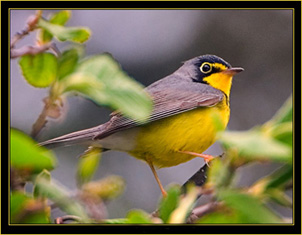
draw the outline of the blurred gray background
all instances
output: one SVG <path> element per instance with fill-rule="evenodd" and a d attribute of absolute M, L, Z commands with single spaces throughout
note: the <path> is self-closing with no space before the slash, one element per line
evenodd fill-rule
<path fill-rule="evenodd" d="M 234 77 L 231 98 L 231 115 L 228 127 L 231 130 L 245 130 L 268 121 L 292 92 L 292 79 L 293 55 L 292 48 L 293 36 L 292 10 L 72 10 L 72 17 L 66 26 L 85 26 L 91 29 L 92 35 L 86 46 L 87 55 L 109 52 L 117 59 L 128 74 L 145 86 L 173 72 L 180 66 L 182 61 L 204 54 L 214 54 L 221 57 L 234 66 L 244 67 L 245 71 Z M 129 209 L 138 208 L 151 212 L 156 208 L 160 196 L 160 192 L 150 169 L 144 162 L 139 161 L 124 153 L 110 151 L 104 154 L 99 168 L 94 179 L 98 179 L 113 174 L 120 175 L 126 180 L 127 184 L 124 194 L 107 205 L 110 218 L 124 217 Z M 19 129 L 29 134 L 32 126 L 43 108 L 42 99 L 48 95 L 48 89 L 31 88 L 22 77 L 16 60 L 11 60 L 11 126 Z M 38 141 L 44 140 L 75 131 L 101 124 L 108 120 L 108 115 L 111 111 L 79 96 L 67 97 L 65 116 L 58 121 L 50 121 L 39 136 Z M 83 147 L 68 147 L 55 150 L 59 165 L 52 173 L 53 177 L 71 189 L 76 189 L 75 172 L 79 155 L 84 151 Z M 204 164 L 201 158 L 177 166 L 158 170 L 159 176 L 164 186 L 174 183 L 182 184 Z M 279 166 L 269 164 L 255 164 L 240 169 L 241 174 L 237 181 L 237 185 L 248 186 L 264 174 Z M 36 12 L 32 10 L 11 10 L 11 36 L 24 28 L 27 18 Z M 16 45 L 18 46 L 33 44 L 36 36 L 34 32 Z M 222 152 L 219 145 L 215 144 L 205 152 L 216 156 Z M 275 207 L 285 217 L 291 217 L 291 210 Z M 69 44 L 57 42 L 57 46 L 62 49 Z M 47 16 L 55 11 L 45 10 L 42 16 Z M 202 197 L 198 203 L 202 203 L 207 199 Z"/>

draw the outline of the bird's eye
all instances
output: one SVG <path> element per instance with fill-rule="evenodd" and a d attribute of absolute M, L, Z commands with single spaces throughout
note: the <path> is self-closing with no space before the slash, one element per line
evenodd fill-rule
<path fill-rule="evenodd" d="M 212 65 L 210 63 L 206 62 L 204 63 L 200 66 L 200 68 L 201 72 L 205 74 L 210 73 L 212 70 Z"/>

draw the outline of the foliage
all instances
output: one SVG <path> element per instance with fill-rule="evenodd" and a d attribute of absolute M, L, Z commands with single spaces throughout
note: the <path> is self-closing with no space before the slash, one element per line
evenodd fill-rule
<path fill-rule="evenodd" d="M 39 172 L 45 169 L 52 170 L 55 166 L 56 160 L 53 154 L 46 149 L 38 147 L 34 141 L 29 137 L 25 135 L 21 132 L 12 128 L 11 133 L 11 166 L 15 169 L 19 169 L 26 170 L 29 174 Z"/>
<path fill-rule="evenodd" d="M 122 71 L 114 59 L 108 54 L 101 55 L 97 55 L 86 59 L 79 63 L 74 72 L 64 78 L 61 78 L 57 89 L 62 93 L 70 91 L 77 91 L 82 94 L 91 99 L 98 104 L 102 105 L 107 105 L 111 107 L 115 110 L 118 110 L 124 114 L 140 121 L 146 121 L 151 110 L 150 100 L 142 89 L 143 87 L 132 80 Z"/>
<path fill-rule="evenodd" d="M 16 224 L 14 223 L 22 224 L 20 223 L 28 224 L 32 223 L 36 224 L 45 223 L 49 223 L 50 210 L 49 209 L 41 200 L 36 200 L 34 199 L 30 196 L 26 194 L 16 191 L 11 193 L 10 202 L 10 207 L 11 223 Z"/>
<path fill-rule="evenodd" d="M 286 193 L 286 188 L 291 186 L 293 177 L 292 152 L 292 140 L 293 136 L 292 125 L 292 97 L 290 97 L 272 119 L 261 126 L 258 126 L 247 131 L 236 132 L 228 131 L 221 133 L 219 140 L 225 149 L 225 158 L 212 160 L 209 172 L 209 177 L 203 188 L 213 188 L 218 202 L 223 202 L 219 209 L 201 218 L 198 223 L 282 223 L 282 218 L 266 206 L 267 201 L 274 202 L 290 208 L 292 207 L 292 203 Z M 281 164 L 279 169 L 264 177 L 259 179 L 252 185 L 248 188 L 236 188 L 234 184 L 234 178 L 238 177 L 237 170 L 244 165 L 259 162 L 275 162 Z M 283 128 L 279 129 L 280 125 Z"/>
<path fill-rule="evenodd" d="M 50 86 L 55 80 L 58 68 L 57 70 L 57 61 L 56 56 L 50 53 L 40 53 L 36 55 L 26 55 L 22 56 L 19 62 L 24 78 L 26 79 L 28 83 L 36 87 L 41 87 L 41 88 Z"/>
<path fill-rule="evenodd" d="M 89 148 L 81 157 L 81 159 L 79 161 L 77 171 L 77 182 L 79 186 L 83 185 L 83 183 L 89 182 L 92 178 L 98 167 L 101 156 L 101 149 L 97 148 Z"/>
<path fill-rule="evenodd" d="M 283 223 L 287 221 L 267 206 L 268 201 L 292 209 L 292 202 L 285 191 L 292 187 L 293 173 L 293 162 L 292 97 L 290 97 L 272 119 L 262 125 L 246 131 L 227 131 L 219 134 L 219 140 L 224 149 L 225 154 L 224 158 L 216 158 L 210 162 L 206 183 L 201 188 L 188 183 L 185 191 L 178 185 L 172 185 L 167 190 L 167 196 L 159 201 L 158 209 L 152 214 L 137 209 L 129 211 L 125 218 L 107 219 L 106 202 L 119 196 L 125 188 L 125 181 L 120 176 L 111 176 L 93 181 L 93 177 L 101 159 L 101 149 L 91 148 L 79 159 L 77 173 L 78 191 L 71 192 L 51 177 L 50 171 L 56 167 L 57 160 L 51 151 L 37 145 L 30 137 L 18 130 L 12 128 L 10 137 L 11 149 L 10 154 L 11 172 L 10 223 L 51 223 L 51 207 L 58 207 L 67 214 L 67 218 L 55 219 L 55 223 L 63 223 L 68 219 L 76 223 L 135 224 L 174 223 L 197 223 L 206 224 L 217 223 L 221 224 L 228 223 L 234 224 Z M 29 84 L 34 87 L 49 87 L 49 96 L 44 100 L 45 107 L 34 126 L 34 133 L 38 133 L 45 123 L 48 117 L 59 118 L 62 104 L 62 96 L 76 92 L 101 105 L 105 105 L 139 121 L 145 121 L 151 111 L 151 102 L 140 85 L 126 75 L 115 60 L 108 54 L 97 55 L 85 59 L 83 48 L 78 44 L 72 46 L 60 53 L 46 52 L 42 50 L 27 51 L 20 56 L 19 62 L 22 73 Z M 89 29 L 81 27 L 64 27 L 71 15 L 69 11 L 58 11 L 47 20 L 41 18 L 42 12 L 38 11 L 35 17 L 30 19 L 27 28 L 29 32 L 38 30 L 38 44 L 50 46 L 53 39 L 81 43 L 89 39 L 91 33 Z M 260 178 L 249 187 L 237 187 L 234 179 L 240 177 L 240 168 L 245 165 L 255 163 L 261 164 L 265 162 L 279 163 L 280 168 L 264 177 Z M 208 203 L 195 208 L 197 197 L 206 193 L 212 200 Z M 25 192 L 24 185 L 30 181 L 34 186 L 32 192 Z M 216 120 L 218 130 L 221 124 Z M 52 46 L 44 48 L 56 50 Z"/>
<path fill-rule="evenodd" d="M 151 100 L 143 89 L 143 86 L 132 79 L 123 71 L 117 61 L 109 54 L 100 54 L 89 57 L 84 56 L 84 47 L 79 44 L 88 40 L 91 35 L 90 29 L 83 27 L 66 27 L 65 25 L 71 16 L 71 12 L 63 10 L 51 15 L 48 20 L 42 17 L 42 11 L 37 11 L 36 15 L 29 17 L 26 27 L 21 33 L 16 34 L 11 43 L 11 55 L 13 59 L 19 57 L 19 63 L 21 71 L 28 84 L 36 88 L 49 88 L 49 96 L 44 99 L 45 106 L 33 127 L 32 136 L 36 136 L 46 124 L 48 118 L 60 118 L 63 104 L 64 96 L 77 93 L 93 101 L 99 105 L 105 105 L 123 114 L 140 122 L 145 121 L 151 112 L 152 104 Z M 50 209 L 46 203 L 49 199 L 58 207 L 67 213 L 77 217 L 78 222 L 91 222 L 90 215 L 95 219 L 102 219 L 106 213 L 104 209 L 103 201 L 112 199 L 118 196 L 124 190 L 124 181 L 119 177 L 113 175 L 98 181 L 91 181 L 99 163 L 101 155 L 99 149 L 91 149 L 84 154 L 79 162 L 77 172 L 77 179 L 79 191 L 76 195 L 70 195 L 69 191 L 52 179 L 49 171 L 56 167 L 56 158 L 52 152 L 37 145 L 31 138 L 20 131 L 12 128 L 11 133 L 11 184 L 12 188 L 11 201 L 11 222 L 16 223 L 26 222 L 31 223 L 50 222 Z M 27 46 L 19 49 L 15 48 L 16 43 L 32 31 L 37 31 L 37 46 Z M 67 41 L 77 44 L 71 44 L 62 52 L 58 51 L 52 39 Z M 24 184 L 31 181 L 35 186 L 32 194 L 24 193 Z M 27 212 L 27 201 L 34 205 L 31 211 Z M 94 207 L 101 209 L 101 213 L 96 213 Z M 37 216 L 43 212 L 43 219 Z M 42 210 L 48 211 L 47 215 Z"/>
<path fill-rule="evenodd" d="M 12 49 L 11 53 L 14 57 L 19 56 L 19 63 L 23 76 L 30 85 L 37 88 L 49 88 L 49 96 L 45 101 L 45 107 L 33 128 L 32 135 L 37 135 L 46 123 L 48 117 L 55 118 L 60 117 L 60 110 L 62 106 L 62 97 L 71 94 L 77 93 L 93 101 L 99 105 L 105 105 L 120 112 L 125 115 L 140 122 L 146 121 L 152 109 L 152 103 L 147 93 L 143 90 L 143 86 L 132 79 L 123 71 L 117 61 L 109 53 L 95 55 L 91 57 L 83 58 L 84 48 L 77 43 L 83 43 L 89 39 L 91 35 L 90 29 L 83 27 L 66 27 L 65 25 L 72 14 L 68 11 L 60 11 L 51 16 L 49 20 L 42 18 L 42 12 L 37 10 L 37 14 L 28 20 L 27 29 L 27 34 L 31 31 L 38 30 L 37 41 L 38 47 L 30 46 L 19 49 L 19 54 L 16 52 L 15 45 L 18 40 L 13 40 L 11 47 Z M 54 43 L 50 42 L 54 38 L 60 41 L 76 42 L 62 52 L 58 51 Z M 51 52 L 44 51 L 51 48 Z M 52 114 L 55 109 L 55 115 Z"/>

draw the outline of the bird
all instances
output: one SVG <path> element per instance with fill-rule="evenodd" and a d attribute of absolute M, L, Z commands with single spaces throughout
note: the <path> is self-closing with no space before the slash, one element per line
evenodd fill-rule
<path fill-rule="evenodd" d="M 217 126 L 217 117 L 221 123 L 221 129 L 225 129 L 228 123 L 230 115 L 230 94 L 233 76 L 245 69 L 238 67 L 233 67 L 223 59 L 215 55 L 206 54 L 187 60 L 173 73 L 151 84 L 144 89 L 151 98 L 153 103 L 153 109 L 146 123 L 142 123 L 127 117 L 118 112 L 113 112 L 109 121 L 98 126 L 68 134 L 40 143 L 40 145 L 51 148 L 61 146 L 65 146 L 78 144 L 85 145 L 95 148 L 99 148 L 103 151 L 112 150 L 126 152 L 130 155 L 138 159 L 142 160 L 148 164 L 162 193 L 164 198 L 167 194 L 157 174 L 157 169 L 167 167 L 175 166 L 197 157 L 203 158 L 206 163 L 215 157 L 202 153 L 216 141 L 218 129 Z"/>

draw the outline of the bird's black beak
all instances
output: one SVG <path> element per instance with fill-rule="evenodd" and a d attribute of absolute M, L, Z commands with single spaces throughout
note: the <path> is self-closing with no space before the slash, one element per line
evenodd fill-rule
<path fill-rule="evenodd" d="M 234 67 L 236 68 L 230 68 L 223 71 L 221 73 L 230 75 L 234 75 L 240 72 L 244 71 L 244 69 L 239 67 Z"/>

